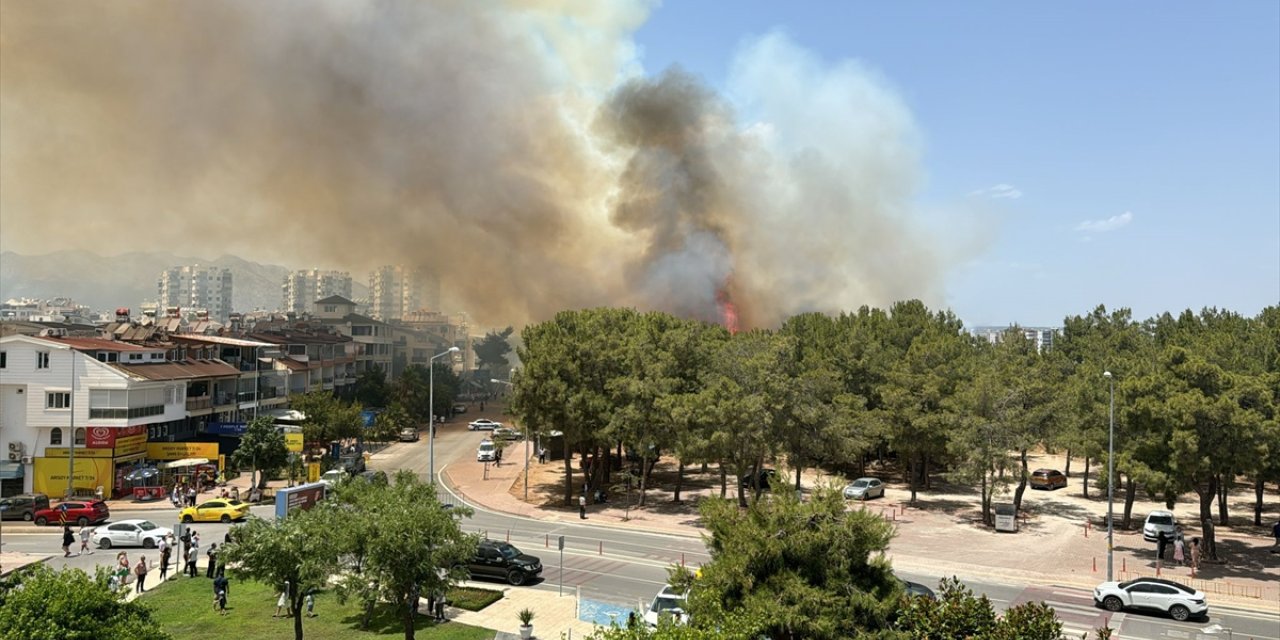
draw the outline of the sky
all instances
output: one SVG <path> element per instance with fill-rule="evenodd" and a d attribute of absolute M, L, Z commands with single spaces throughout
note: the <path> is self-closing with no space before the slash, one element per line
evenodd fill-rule
<path fill-rule="evenodd" d="M 228 252 L 258 262 L 349 271 L 358 278 L 384 263 L 423 269 L 439 276 L 448 306 L 495 327 L 544 320 L 569 307 L 625 306 L 723 322 L 727 307 L 747 326 L 774 327 L 796 312 L 853 310 L 913 298 L 954 311 L 967 325 L 1059 326 L 1067 316 L 1127 306 L 1137 319 L 1213 306 L 1251 316 L 1280 301 L 1280 1 L 1228 2 L 780 2 L 776 0 L 300 0 L 167 3 L 121 0 L 109 3 L 0 2 L 0 248 L 30 255 L 81 247 L 105 256 L 149 247 L 209 260 Z"/>
<path fill-rule="evenodd" d="M 745 0 L 736 2 L 665 2 L 634 35 L 646 74 L 676 64 L 723 90 L 736 53 L 750 40 L 779 31 L 829 64 L 854 59 L 879 74 L 909 108 L 922 140 L 923 179 L 916 195 L 917 212 L 943 237 L 974 232 L 954 225 L 976 225 L 986 244 L 946 274 L 946 303 L 969 325 L 1059 325 L 1065 316 L 1086 313 L 1098 305 L 1132 308 L 1136 318 L 1213 306 L 1251 315 L 1280 301 L 1280 2 L 974 2 L 952 3 L 819 2 L 797 3 Z"/>

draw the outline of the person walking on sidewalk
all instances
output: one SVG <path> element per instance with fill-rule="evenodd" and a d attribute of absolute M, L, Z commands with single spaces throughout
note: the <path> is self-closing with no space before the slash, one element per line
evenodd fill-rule
<path fill-rule="evenodd" d="M 586 512 L 586 507 L 587 501 L 585 491 L 579 496 L 579 507 L 580 519 L 587 519 Z"/>
<path fill-rule="evenodd" d="M 135 592 L 139 594 L 143 593 L 146 590 L 144 585 L 148 570 L 146 562 L 145 556 L 140 556 L 138 562 L 134 568 L 134 571 L 136 583 Z"/>
<path fill-rule="evenodd" d="M 162 582 L 167 579 L 168 566 L 172 552 L 172 547 L 168 545 L 164 538 L 161 538 L 159 549 L 160 549 L 160 571 L 159 578 Z"/>
<path fill-rule="evenodd" d="M 86 553 L 91 554 L 93 553 L 89 545 L 92 529 L 86 524 L 80 528 L 79 534 L 80 542 L 80 553 L 84 555 Z"/>
<path fill-rule="evenodd" d="M 63 525 L 62 548 L 64 552 L 64 557 L 71 557 L 70 548 L 75 541 L 75 537 L 71 530 L 69 525 L 65 524 Z"/>

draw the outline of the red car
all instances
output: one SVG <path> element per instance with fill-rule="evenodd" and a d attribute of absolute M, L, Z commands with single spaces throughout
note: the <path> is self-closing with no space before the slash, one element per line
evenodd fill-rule
<path fill-rule="evenodd" d="M 38 525 L 49 525 L 74 524 L 81 526 L 105 522 L 110 516 L 109 509 L 105 502 L 98 500 L 90 500 L 88 501 L 68 501 L 35 512 L 33 520 Z"/>

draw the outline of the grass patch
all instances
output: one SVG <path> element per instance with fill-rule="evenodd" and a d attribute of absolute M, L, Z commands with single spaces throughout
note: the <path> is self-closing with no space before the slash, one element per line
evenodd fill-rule
<path fill-rule="evenodd" d="M 455 587 L 447 592 L 447 604 L 473 612 L 479 611 L 502 598 L 504 593 L 495 590 L 470 587 Z"/>
<path fill-rule="evenodd" d="M 294 636 L 294 619 L 273 617 L 277 595 L 271 587 L 260 583 L 232 580 L 228 592 L 228 615 L 220 616 L 213 608 L 212 580 L 180 577 L 153 587 L 138 600 L 152 609 L 154 619 L 164 630 L 177 638 L 202 638 L 213 637 L 291 640 Z M 329 640 L 404 637 L 400 617 L 386 605 L 377 605 L 368 630 L 359 629 L 363 613 L 354 601 L 340 605 L 330 591 L 315 595 L 316 617 L 302 617 L 303 632 L 307 640 Z M 416 637 L 425 640 L 486 640 L 493 637 L 493 631 L 452 622 L 440 624 L 420 615 L 415 625 Z"/>

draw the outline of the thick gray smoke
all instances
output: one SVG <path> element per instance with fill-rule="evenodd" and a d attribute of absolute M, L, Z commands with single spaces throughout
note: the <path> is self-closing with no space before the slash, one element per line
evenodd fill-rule
<path fill-rule="evenodd" d="M 564 0 L 352 2 L 276 1 L 57 3 L 15 0 L 0 4 L 0 238 L 4 248 L 29 253 L 76 247 L 110 252 L 155 249 L 209 256 L 230 252 L 263 262 L 350 269 L 357 278 L 377 264 L 413 264 L 437 273 L 454 303 L 485 325 L 544 319 L 560 309 L 614 303 L 714 319 L 717 290 L 729 283 L 748 324 L 772 324 L 799 310 L 835 310 L 911 297 L 938 299 L 941 273 L 930 241 L 909 225 L 918 163 L 910 114 L 873 76 L 850 62 L 829 69 L 777 34 L 756 41 L 739 53 L 726 98 L 677 69 L 646 78 L 638 65 L 629 35 L 646 19 L 647 4 Z"/>

